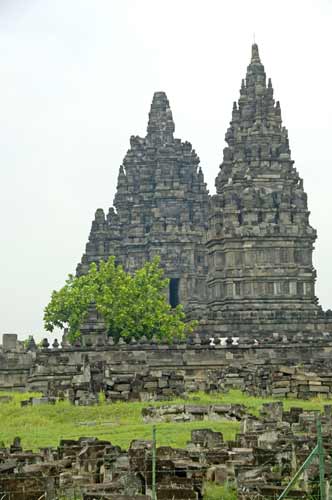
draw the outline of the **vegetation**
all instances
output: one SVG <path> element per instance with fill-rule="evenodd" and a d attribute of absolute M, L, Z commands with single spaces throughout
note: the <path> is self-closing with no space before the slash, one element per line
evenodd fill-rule
<path fill-rule="evenodd" d="M 76 407 L 67 402 L 59 402 L 55 405 L 44 405 L 32 407 L 20 407 L 20 402 L 33 394 L 11 393 L 0 393 L 13 396 L 13 400 L 8 403 L 0 403 L 0 419 L 2 424 L 0 430 L 0 440 L 8 446 L 16 436 L 21 436 L 24 449 L 37 449 L 45 446 L 57 446 L 61 438 L 77 438 L 84 435 L 88 435 L 110 440 L 114 444 L 126 449 L 134 438 L 151 439 L 152 431 L 152 424 L 144 424 L 141 415 L 142 408 L 151 405 L 151 403 L 127 403 L 122 402 L 109 404 L 103 401 L 98 405 L 89 407 Z M 240 427 L 239 422 L 225 421 L 200 421 L 185 423 L 163 423 L 157 425 L 157 446 L 166 445 L 183 448 L 190 439 L 190 433 L 192 429 L 207 428 L 222 432 L 225 440 L 233 440 Z M 225 403 L 238 403 L 246 405 L 248 412 L 257 415 L 262 403 L 274 400 L 244 396 L 240 391 L 233 390 L 226 394 L 209 394 L 199 393 L 191 395 L 186 403 L 202 404 Z M 306 409 L 322 409 L 326 401 L 318 399 L 306 401 L 284 399 L 284 405 L 286 410 L 293 406 L 301 406 Z M 185 402 L 179 399 L 170 401 L 169 404 Z M 152 403 L 158 406 L 166 403 Z"/>
<path fill-rule="evenodd" d="M 111 256 L 107 261 L 102 261 L 98 264 L 92 263 L 87 274 L 80 276 L 69 275 L 65 285 L 58 291 L 53 291 L 50 303 L 45 307 L 44 322 L 47 331 L 53 331 L 54 327 L 68 328 L 69 339 L 73 341 L 80 336 L 80 327 L 86 318 L 89 306 L 93 303 L 105 321 L 109 335 L 116 339 L 120 337 L 138 339 L 145 335 L 149 340 L 153 337 L 159 340 L 171 341 L 175 338 L 182 338 L 193 330 L 195 322 L 185 323 L 185 316 L 181 304 L 172 309 L 165 296 L 165 289 L 168 284 L 168 280 L 163 278 L 164 271 L 159 265 L 159 257 L 147 263 L 133 275 L 125 272 L 121 265 L 115 265 L 115 257 Z"/>
<path fill-rule="evenodd" d="M 231 484 L 227 483 L 224 485 L 217 485 L 213 483 L 206 482 L 204 485 L 204 500 L 237 500 L 237 495 L 235 487 Z"/>

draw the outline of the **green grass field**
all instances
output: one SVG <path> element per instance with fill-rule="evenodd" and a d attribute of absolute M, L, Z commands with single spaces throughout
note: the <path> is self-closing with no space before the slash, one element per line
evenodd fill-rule
<path fill-rule="evenodd" d="M 44 405 L 32 407 L 20 407 L 20 401 L 29 397 L 34 394 L 10 393 L 1 392 L 0 395 L 13 395 L 13 401 L 6 403 L 0 403 L 0 440 L 8 446 L 16 435 L 22 437 L 22 448 L 36 450 L 40 447 L 57 446 L 61 438 L 74 439 L 84 436 L 92 436 L 107 440 L 126 449 L 133 439 L 150 439 L 152 432 L 152 424 L 145 424 L 141 418 L 141 409 L 152 404 L 161 405 L 166 403 L 118 403 L 108 404 L 102 401 L 98 406 L 86 407 L 79 407 L 73 406 L 68 402 L 59 402 L 55 405 Z M 176 447 L 184 447 L 190 438 L 190 430 L 207 427 L 223 433 L 225 441 L 234 438 L 240 427 L 239 423 L 227 421 L 201 421 L 185 423 L 163 423 L 157 425 L 157 446 L 166 445 Z M 199 393 L 191 395 L 187 400 L 172 400 L 167 404 L 178 403 L 210 404 L 217 403 L 240 403 L 245 405 L 250 413 L 257 415 L 262 403 L 274 400 L 244 396 L 240 391 L 233 390 L 226 394 L 209 394 Z M 310 401 L 290 400 L 284 399 L 284 405 L 286 409 L 296 405 L 308 409 L 322 409 L 327 400 L 315 399 Z"/>

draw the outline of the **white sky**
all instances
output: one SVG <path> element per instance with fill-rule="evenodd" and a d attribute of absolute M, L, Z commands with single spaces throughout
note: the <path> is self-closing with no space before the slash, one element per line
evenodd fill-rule
<path fill-rule="evenodd" d="M 312 225 L 319 231 L 314 259 L 318 274 L 317 293 L 324 308 L 332 307 L 331 230 L 332 204 L 332 166 L 331 162 L 332 112 L 331 88 L 332 2 L 327 0 L 261 0 L 50 0 L 0 0 L 0 112 L 1 206 L 0 333 L 17 332 L 21 339 L 32 333 L 37 338 L 43 337 L 42 316 L 52 290 L 62 286 L 67 274 L 74 271 L 84 249 L 96 207 L 107 209 L 112 205 L 118 169 L 129 146 L 129 135 L 144 135 L 153 91 L 165 90 L 169 98 L 176 126 L 176 136 L 190 141 L 198 152 L 210 192 L 214 193 L 214 182 L 222 156 L 225 132 L 231 117 L 232 102 L 238 99 L 241 79 L 245 74 L 254 33 L 267 74 L 272 78 L 276 99 L 280 100 L 284 123 L 288 129 L 293 157 L 307 190 Z"/>

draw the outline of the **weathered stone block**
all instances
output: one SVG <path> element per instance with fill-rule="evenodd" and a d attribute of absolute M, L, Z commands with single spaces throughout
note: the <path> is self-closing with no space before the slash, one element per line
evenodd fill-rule
<path fill-rule="evenodd" d="M 114 387 L 114 391 L 119 392 L 130 391 L 131 386 L 128 384 L 122 383 L 124 384 L 115 384 Z"/>
<path fill-rule="evenodd" d="M 215 469 L 214 473 L 215 477 L 215 483 L 218 484 L 222 485 L 223 484 L 228 480 L 228 467 L 225 465 L 218 465 L 213 469 Z"/>
<path fill-rule="evenodd" d="M 156 382 L 148 382 L 144 383 L 144 389 L 151 390 L 156 390 L 158 387 L 158 381 L 154 381 Z"/>

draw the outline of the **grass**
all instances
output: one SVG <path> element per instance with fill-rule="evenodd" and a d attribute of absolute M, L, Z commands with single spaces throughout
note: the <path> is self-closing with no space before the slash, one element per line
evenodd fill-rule
<path fill-rule="evenodd" d="M 217 485 L 213 483 L 206 482 L 204 485 L 204 500 L 237 500 L 237 495 L 235 487 L 228 483 L 224 485 Z"/>
<path fill-rule="evenodd" d="M 1 392 L 0 395 L 10 395 L 14 399 L 8 403 L 0 403 L 0 439 L 7 447 L 17 435 L 21 437 L 23 448 L 36 450 L 42 447 L 57 446 L 61 438 L 76 439 L 82 436 L 92 436 L 108 440 L 124 449 L 128 448 L 132 439 L 151 439 L 152 431 L 152 424 L 144 424 L 140 413 L 143 407 L 154 405 L 159 406 L 166 403 L 142 403 L 138 402 L 130 403 L 121 402 L 110 404 L 103 402 L 96 406 L 86 407 L 76 407 L 67 402 L 59 402 L 55 405 L 45 405 L 20 408 L 20 401 L 36 394 L 32 394 Z M 162 423 L 157 425 L 157 446 L 184 447 L 190 439 L 190 433 L 191 429 L 208 428 L 222 432 L 225 440 L 233 440 L 240 427 L 239 422 L 225 421 L 198 421 L 185 423 Z M 277 400 L 270 398 L 256 398 L 247 396 L 235 389 L 226 394 L 206 394 L 202 393 L 192 394 L 189 399 L 185 400 L 178 399 L 170 401 L 166 404 L 185 403 L 189 404 L 240 403 L 246 406 L 248 412 L 257 415 L 262 403 Z M 283 399 L 284 405 L 286 410 L 293 406 L 300 406 L 306 409 L 322 409 L 327 400 L 317 399 L 309 401 L 291 400 Z"/>

